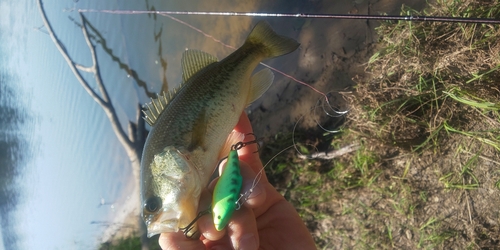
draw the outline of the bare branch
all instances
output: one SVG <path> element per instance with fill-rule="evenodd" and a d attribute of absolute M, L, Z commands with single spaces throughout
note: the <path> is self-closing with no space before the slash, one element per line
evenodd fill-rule
<path fill-rule="evenodd" d="M 144 80 L 140 79 L 138 72 L 133 69 L 127 64 L 122 61 L 118 56 L 114 54 L 113 50 L 108 46 L 105 39 L 96 27 L 93 26 L 91 22 L 86 19 L 85 21 L 85 25 L 90 32 L 89 37 L 94 39 L 96 43 L 100 43 L 104 52 L 108 54 L 112 60 L 117 63 L 120 68 L 126 72 L 129 76 L 135 80 L 137 85 L 144 90 L 144 93 L 150 98 L 156 98 L 156 92 L 152 92 L 148 90 L 147 84 Z M 160 56 L 160 61 L 164 72 L 166 72 L 166 66 L 167 64 L 165 60 Z M 168 91 L 168 84 L 164 76 L 163 82 L 162 89 Z M 75 20 L 71 19 L 76 25 L 81 26 L 81 24 L 77 23 Z M 161 37 L 157 38 L 155 35 L 155 40 L 160 38 L 160 47 L 161 45 Z M 160 50 L 159 55 L 162 55 Z"/>
<path fill-rule="evenodd" d="M 74 74 L 77 79 L 91 97 L 102 107 L 106 114 L 118 139 L 125 149 L 134 167 L 134 175 L 139 176 L 138 171 L 137 162 L 139 162 L 139 158 L 138 149 L 140 146 L 136 144 L 137 140 L 130 140 L 121 125 L 103 82 L 100 74 L 98 62 L 94 47 L 89 38 L 85 24 L 85 19 L 82 14 L 80 14 L 82 19 L 82 31 L 90 51 L 93 63 L 92 67 L 84 67 L 74 62 L 69 55 L 61 41 L 56 36 L 46 16 L 41 0 L 37 1 L 42 19 L 46 29 L 52 40 Z M 78 68 L 80 68 L 87 72 L 90 70 L 94 75 L 98 87 L 101 93 L 102 97 L 97 93 L 93 89 L 89 84 L 82 76 Z"/>
<path fill-rule="evenodd" d="M 87 67 L 80 64 L 75 63 L 75 66 L 78 70 L 90 73 L 94 73 L 92 67 Z"/>
<path fill-rule="evenodd" d="M 92 68 L 93 68 L 95 78 L 97 85 L 100 90 L 102 97 L 103 100 L 107 103 L 111 103 L 109 96 L 105 87 L 102 82 L 102 78 L 101 78 L 99 66 L 96 53 L 95 51 L 95 47 L 91 42 L 88 33 L 86 25 L 87 22 L 85 18 L 82 13 L 79 13 L 82 23 L 82 32 L 91 54 L 93 64 Z"/>
<path fill-rule="evenodd" d="M 57 37 L 53 31 L 51 26 L 45 14 L 41 0 L 37 1 L 43 22 L 46 29 L 53 42 L 64 58 L 77 79 L 81 83 L 84 88 L 92 97 L 97 102 L 101 105 L 106 105 L 102 99 L 96 94 L 90 86 L 83 78 L 79 71 L 77 69 L 74 63 L 68 54 L 64 46 Z"/>
<path fill-rule="evenodd" d="M 106 88 L 103 83 L 99 68 L 98 59 L 96 54 L 95 47 L 90 40 L 90 37 L 87 31 L 87 19 L 80 13 L 80 17 L 82 21 L 81 29 L 86 42 L 89 48 L 93 64 L 89 67 L 86 67 L 73 61 L 62 43 L 55 34 L 48 20 L 41 0 L 38 0 L 37 2 L 44 25 L 49 35 L 77 79 L 87 92 L 102 108 L 109 120 L 113 130 L 119 141 L 124 148 L 129 158 L 136 187 L 140 187 L 140 156 L 142 152 L 142 146 L 144 142 L 144 135 L 145 131 L 144 126 L 144 121 L 137 116 L 132 119 L 137 119 L 137 123 L 131 122 L 128 123 L 129 134 L 127 134 L 121 125 L 114 107 Z M 80 72 L 85 72 L 93 74 L 100 94 L 96 92 L 82 76 Z M 142 249 L 148 249 L 147 237 L 141 238 L 142 245 Z M 145 225 L 138 216 L 141 227 L 142 235 L 146 235 Z M 137 191 L 134 195 L 138 195 Z"/>
<path fill-rule="evenodd" d="M 320 152 L 309 155 L 299 155 L 298 157 L 301 159 L 320 159 L 329 160 L 343 155 L 354 151 L 360 148 L 360 145 L 355 143 L 355 144 L 348 145 L 342 148 L 337 150 L 333 150 L 325 152 Z"/>

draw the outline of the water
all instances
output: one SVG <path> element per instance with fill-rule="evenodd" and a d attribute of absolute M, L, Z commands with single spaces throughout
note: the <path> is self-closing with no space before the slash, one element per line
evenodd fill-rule
<path fill-rule="evenodd" d="M 4 194 L 14 189 L 17 195 L 2 204 L 2 208 L 11 212 L 2 214 L 2 239 L 6 249 L 81 249 L 96 248 L 106 227 L 92 222 L 99 221 L 110 224 L 116 215 L 130 209 L 124 206 L 127 200 L 133 199 L 134 190 L 129 160 L 113 131 L 106 116 L 101 108 L 82 88 L 43 28 L 39 28 L 42 23 L 37 5 L 18 3 L 2 3 L 2 10 L 10 9 L 12 14 L 2 17 L 2 33 L 10 36 L 1 37 L 9 42 L 3 44 L 2 51 L 4 56 L 2 75 L 13 76 L 2 82 L 2 86 L 10 86 L 15 93 L 1 100 L 7 107 L 16 107 L 23 120 L 10 116 L 2 116 L 6 121 L 21 120 L 2 133 L 2 139 L 12 146 L 15 138 L 20 138 L 18 146 L 13 148 L 17 162 L 9 162 L 1 166 L 13 170 L 5 173 L 11 183 L 2 182 Z M 126 128 L 127 120 L 134 120 L 140 96 L 135 94 L 133 83 L 106 54 L 98 48 L 98 55 L 103 78 L 109 92 L 119 118 Z M 83 65 L 91 65 L 91 58 L 80 29 L 68 16 L 80 22 L 78 14 L 63 12 L 63 9 L 75 5 L 71 0 L 65 3 L 45 1 L 44 5 L 49 20 L 68 53 L 77 62 Z M 90 21 L 99 29 L 100 22 L 110 26 L 100 30 L 108 43 L 112 46 L 114 55 L 124 60 L 135 61 L 126 55 L 138 50 L 118 45 L 127 39 L 122 37 L 121 16 L 97 16 Z M 86 3 L 95 7 L 118 8 L 122 7 L 115 4 Z M 93 89 L 97 87 L 91 75 L 82 73 Z M 151 62 L 134 68 L 143 73 L 142 67 L 155 68 Z M 146 81 L 157 82 L 156 78 L 145 77 Z M 145 48 L 152 46 L 147 43 L 142 43 Z M 8 92 L 2 88 L 2 97 Z M 99 206 L 102 199 L 106 205 Z M 1 159 L 12 158 L 11 154 Z M 115 32 L 110 35 L 109 29 Z"/>
<path fill-rule="evenodd" d="M 1 127 L 1 157 L 0 198 L 11 195 L 2 200 L 0 243 L 6 249 L 94 249 L 113 232 L 108 225 L 120 225 L 130 212 L 137 213 L 137 193 L 130 160 L 103 110 L 80 85 L 43 27 L 37 5 L 32 3 L 0 1 L 0 8 L 4 14 L 0 17 L 1 61 L 0 83 Z M 165 88 L 172 88 L 180 82 L 180 59 L 184 48 L 201 49 L 222 58 L 232 50 L 167 17 L 151 15 L 117 15 L 98 13 L 85 13 L 85 17 L 96 30 L 89 30 L 94 39 L 102 77 L 124 131 L 128 132 L 128 121 L 136 122 L 138 104 L 148 101 L 148 96 Z M 356 56 L 358 51 L 374 40 L 370 25 L 363 21 L 330 20 L 266 19 L 278 33 L 295 38 L 303 44 L 299 51 L 266 63 L 326 91 L 343 88 L 352 84 L 351 78 L 359 69 L 346 68 L 342 61 Z M 344 13 L 356 11 L 366 13 L 369 2 L 341 1 L 332 4 L 326 1 L 289 2 L 245 1 L 235 5 L 230 1 L 182 1 L 174 3 L 165 1 L 54 1 L 44 1 L 46 14 L 55 32 L 74 61 L 85 66 L 92 66 L 92 59 L 79 26 L 81 22 L 78 12 L 63 11 L 71 8 L 138 10 L 154 9 L 292 12 L 317 12 Z M 309 110 L 320 96 L 306 90 L 283 76 L 277 75 L 275 84 L 266 95 L 253 106 L 253 114 L 257 135 L 266 136 L 275 133 L 277 128 L 269 125 L 292 121 Z M 239 46 L 256 20 L 251 18 L 191 16 L 178 17 L 230 45 Z M 398 12 L 399 5 L 392 1 L 380 1 L 371 6 L 373 13 L 378 10 Z M 92 74 L 81 72 L 95 92 L 98 88 Z"/>

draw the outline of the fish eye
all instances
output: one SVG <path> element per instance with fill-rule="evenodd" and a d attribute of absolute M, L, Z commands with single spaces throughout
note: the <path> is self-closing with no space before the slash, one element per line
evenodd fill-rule
<path fill-rule="evenodd" d="M 162 206 L 162 202 L 160 198 L 155 196 L 147 199 L 144 205 L 144 208 L 150 213 L 154 213 L 158 211 L 161 207 Z"/>

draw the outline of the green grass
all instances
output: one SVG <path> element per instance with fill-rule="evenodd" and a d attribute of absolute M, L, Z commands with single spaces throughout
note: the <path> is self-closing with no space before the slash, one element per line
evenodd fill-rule
<path fill-rule="evenodd" d="M 492 25 L 408 22 L 384 22 L 377 30 L 380 38 L 377 50 L 368 61 L 370 76 L 359 82 L 353 95 L 349 96 L 351 112 L 339 134 L 320 137 L 319 141 L 329 141 L 330 148 L 339 148 L 354 141 L 362 145 L 357 151 L 331 161 L 297 159 L 292 153 L 275 159 L 267 173 L 273 183 L 297 209 L 315 236 L 319 248 L 387 249 L 391 248 L 408 249 L 489 248 L 499 243 L 500 228 L 482 223 L 485 218 L 500 205 L 500 199 L 487 200 L 478 191 L 480 187 L 491 192 L 500 190 L 500 166 L 497 160 L 500 152 L 500 47 L 500 27 Z M 500 18 L 500 1 L 455 1 L 438 1 L 424 12 L 403 8 L 402 15 L 452 16 Z M 301 154 L 311 152 L 306 133 L 299 130 L 295 134 Z M 292 141 L 281 135 L 268 145 L 271 154 L 289 145 Z"/>
<path fill-rule="evenodd" d="M 369 104 L 363 103 L 364 110 L 368 109 L 370 120 L 381 125 L 382 129 L 415 135 L 408 141 L 393 133 L 392 137 L 378 131 L 376 135 L 380 138 L 399 145 L 405 144 L 417 151 L 442 146 L 443 126 L 447 124 L 461 131 L 464 126 L 463 118 L 474 118 L 478 114 L 467 115 L 471 108 L 481 114 L 491 116 L 491 120 L 499 121 L 498 91 L 494 88 L 498 83 L 500 62 L 497 51 L 492 51 L 492 47 L 498 50 L 496 43 L 499 33 L 498 27 L 490 25 L 427 23 L 414 23 L 401 21 L 395 24 L 385 23 L 378 28 L 381 47 L 369 60 L 369 71 L 376 72 L 370 84 L 377 84 L 379 91 L 369 96 L 372 100 Z M 488 2 L 489 5 L 478 4 L 471 7 L 470 3 L 466 4 L 462 1 L 437 1 L 438 10 L 431 15 L 489 17 L 493 14 L 498 15 L 499 11 L 498 2 Z M 419 13 L 410 9 L 404 9 L 404 15 L 420 15 L 429 13 Z M 404 127 L 407 131 L 395 130 L 394 127 Z M 498 56 L 488 56 L 496 52 Z M 366 86 L 357 86 L 363 90 Z M 426 131 L 421 133 L 415 131 Z"/>
<path fill-rule="evenodd" d="M 103 243 L 100 245 L 99 250 L 134 250 L 141 249 L 142 245 L 141 246 L 141 241 L 139 236 L 133 236 L 131 237 L 125 238 L 114 241 L 116 242 L 111 242 Z M 156 235 L 149 239 L 149 250 L 159 250 L 161 249 L 158 244 L 158 241 L 159 235 Z"/>

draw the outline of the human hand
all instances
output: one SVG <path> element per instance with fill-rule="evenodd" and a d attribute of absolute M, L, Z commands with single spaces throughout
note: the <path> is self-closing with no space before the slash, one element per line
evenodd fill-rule
<path fill-rule="evenodd" d="M 235 211 L 226 229 L 219 231 L 215 229 L 211 215 L 205 215 L 198 220 L 198 229 L 201 234 L 200 238 L 195 240 L 186 238 L 182 232 L 172 233 L 162 233 L 159 239 L 161 249 L 254 249 L 316 249 L 313 239 L 293 206 L 283 198 L 268 181 L 264 171 L 262 177 L 245 203 L 239 210 Z M 251 188 L 256 175 L 264 167 L 257 153 L 253 153 L 257 150 L 257 144 L 251 144 L 238 151 L 243 182 L 242 192 L 245 192 Z M 252 133 L 252 128 L 247 116 L 244 112 L 234 130 L 245 134 Z M 201 209 L 210 206 L 211 194 L 203 194 L 200 203 Z"/>

